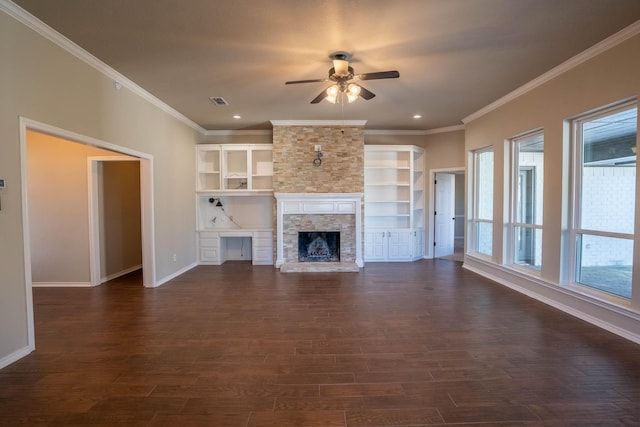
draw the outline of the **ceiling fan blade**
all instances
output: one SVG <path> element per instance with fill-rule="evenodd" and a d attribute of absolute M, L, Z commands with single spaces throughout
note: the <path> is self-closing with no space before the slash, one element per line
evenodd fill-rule
<path fill-rule="evenodd" d="M 315 98 L 309 103 L 314 104 L 316 104 L 321 102 L 327 95 L 326 89 L 325 89 Z"/>
<path fill-rule="evenodd" d="M 360 91 L 359 96 L 360 96 L 366 100 L 369 100 L 376 96 L 374 93 L 361 86 L 360 87 Z"/>
<path fill-rule="evenodd" d="M 327 79 L 311 79 L 307 80 L 289 81 L 285 82 L 285 85 L 293 84 L 310 83 L 321 82 L 325 82 L 329 80 Z"/>
<path fill-rule="evenodd" d="M 361 74 L 354 76 L 360 80 L 386 79 L 393 78 L 399 78 L 400 75 L 398 71 L 392 70 L 394 71 L 388 71 L 368 73 Z"/>

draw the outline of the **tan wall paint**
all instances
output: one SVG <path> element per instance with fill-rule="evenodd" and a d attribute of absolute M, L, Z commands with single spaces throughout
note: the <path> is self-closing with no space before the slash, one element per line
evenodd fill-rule
<path fill-rule="evenodd" d="M 545 137 L 545 162 L 544 207 L 545 241 L 542 277 L 553 282 L 558 282 L 561 265 L 561 238 L 562 222 L 566 220 L 567 189 L 561 185 L 565 180 L 563 163 L 568 161 L 566 147 L 568 143 L 564 133 L 565 120 L 580 114 L 621 100 L 640 95 L 640 47 L 640 36 L 636 36 L 499 108 L 467 124 L 466 129 L 466 149 L 471 150 L 493 144 L 495 153 L 494 194 L 494 224 L 501 224 L 507 220 L 503 207 L 508 193 L 507 176 L 504 172 L 509 165 L 504 142 L 513 136 L 535 129 L 543 128 Z M 502 263 L 503 242 L 502 227 L 496 226 L 494 238 L 494 261 Z"/>
<path fill-rule="evenodd" d="M 19 117 L 23 117 L 153 156 L 154 222 L 155 228 L 156 276 L 159 280 L 195 262 L 195 207 L 193 202 L 195 159 L 193 147 L 204 138 L 199 132 L 125 88 L 116 91 L 112 80 L 4 13 L 0 12 L 0 89 L 2 96 L 0 104 L 0 172 L 9 187 L 1 191 L 2 207 L 0 215 L 0 325 L 12 325 L 0 328 L 0 361 L 28 348 L 28 320 L 22 214 L 20 136 Z M 177 262 L 172 262 L 172 253 L 177 253 Z"/>
<path fill-rule="evenodd" d="M 118 154 L 109 151 L 65 140 L 29 130 L 27 137 L 28 203 L 32 278 L 33 282 L 80 283 L 90 283 L 87 160 L 88 156 L 113 156 Z"/>
<path fill-rule="evenodd" d="M 465 133 L 463 129 L 458 131 L 454 131 L 428 135 L 424 137 L 425 141 L 423 146 L 425 149 L 425 170 L 455 168 L 464 168 L 465 164 Z"/>
<path fill-rule="evenodd" d="M 560 283 L 570 260 L 563 259 L 563 245 L 568 245 L 565 232 L 569 213 L 568 209 L 569 191 L 568 181 L 569 139 L 567 120 L 580 114 L 627 99 L 640 96 L 640 36 L 635 36 L 521 96 L 466 124 L 465 147 L 469 151 L 493 144 L 495 155 L 494 186 L 494 232 L 493 261 L 497 266 L 503 263 L 504 224 L 509 220 L 506 209 L 508 198 L 508 153 L 505 141 L 519 134 L 536 129 L 544 129 L 545 140 L 544 189 L 544 225 L 543 254 L 541 278 L 551 283 Z M 550 288 L 526 284 L 530 287 L 530 291 L 591 317 L 605 321 L 622 330 L 639 332 L 640 322 L 631 316 L 623 316 L 595 305 L 591 305 Z M 514 281 L 518 278 L 506 275 L 506 280 Z M 635 311 L 639 311 L 637 299 Z"/>
<path fill-rule="evenodd" d="M 140 165 L 138 161 L 105 161 L 99 163 L 100 196 L 100 239 L 101 267 L 100 278 L 105 279 L 142 265 L 141 205 L 140 182 Z"/>

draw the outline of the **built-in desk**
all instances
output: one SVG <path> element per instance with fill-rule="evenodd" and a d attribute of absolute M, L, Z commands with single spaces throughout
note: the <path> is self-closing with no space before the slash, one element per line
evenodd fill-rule
<path fill-rule="evenodd" d="M 236 229 L 216 228 L 198 229 L 197 236 L 197 241 L 199 252 L 199 264 L 219 265 L 230 259 L 228 255 L 228 249 L 231 245 L 229 239 L 242 239 L 246 238 L 250 239 L 251 251 L 251 260 L 253 265 L 273 265 L 273 229 Z"/>

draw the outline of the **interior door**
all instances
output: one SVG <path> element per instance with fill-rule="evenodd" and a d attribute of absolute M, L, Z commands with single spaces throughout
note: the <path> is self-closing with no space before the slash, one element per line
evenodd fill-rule
<path fill-rule="evenodd" d="M 434 257 L 440 257 L 454 254 L 455 214 L 455 175 L 448 173 L 436 173 L 435 196 L 435 215 L 434 232 L 435 240 Z"/>

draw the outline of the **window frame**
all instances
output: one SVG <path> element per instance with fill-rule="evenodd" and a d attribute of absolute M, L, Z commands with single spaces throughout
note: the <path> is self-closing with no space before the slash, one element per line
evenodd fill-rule
<path fill-rule="evenodd" d="M 494 225 L 493 202 L 494 198 L 492 193 L 492 211 L 491 219 L 481 218 L 479 214 L 479 181 L 479 171 L 480 173 L 479 161 L 480 155 L 486 153 L 491 152 L 494 157 L 492 171 L 492 182 L 494 186 L 493 191 L 495 194 L 495 183 L 493 177 L 495 170 L 495 152 L 493 144 L 485 147 L 472 151 L 473 183 L 472 193 L 473 197 L 470 234 L 472 243 L 469 247 L 474 256 L 490 259 L 493 259 L 493 231 Z M 491 249 L 491 254 L 487 254 L 483 252 L 478 251 L 478 237 L 479 224 L 489 224 L 492 230 Z"/>
<path fill-rule="evenodd" d="M 535 220 L 531 223 L 523 222 L 518 222 L 518 212 L 520 201 L 518 197 L 520 166 L 519 154 L 520 154 L 519 144 L 525 141 L 538 136 L 542 136 L 544 144 L 544 129 L 540 128 L 523 133 L 509 139 L 510 161 L 509 165 L 510 169 L 509 194 L 509 218 L 508 235 L 506 255 L 506 265 L 531 275 L 540 276 L 542 269 L 542 254 L 540 262 L 540 269 L 528 265 L 516 263 L 515 257 L 517 249 L 515 244 L 516 230 L 517 227 L 531 229 L 533 233 L 539 230 L 544 237 L 543 227 L 544 223 L 541 217 L 539 225 Z M 542 173 L 543 185 L 544 183 L 544 163 L 543 169 L 534 171 L 536 175 Z M 544 191 L 543 193 L 543 210 L 544 208 Z"/>
<path fill-rule="evenodd" d="M 634 287 L 638 288 L 636 279 L 640 273 L 634 268 L 632 274 L 631 299 L 578 282 L 578 257 L 581 251 L 581 235 L 605 237 L 631 240 L 634 248 L 633 265 L 637 265 L 636 261 L 639 257 L 637 250 L 639 245 L 634 233 L 625 233 L 595 230 L 583 228 L 581 223 L 582 211 L 582 182 L 584 155 L 584 142 L 581 130 L 584 123 L 590 121 L 615 114 L 630 109 L 639 108 L 638 99 L 633 99 L 600 108 L 577 116 L 570 120 L 571 148 L 570 178 L 571 182 L 570 224 L 569 231 L 570 242 L 569 249 L 569 280 L 568 287 L 579 292 L 621 306 L 628 307 L 639 304 L 633 302 L 640 300 L 640 290 L 634 291 Z M 636 197 L 634 217 L 634 225 L 638 225 L 638 197 Z M 638 180 L 636 177 L 636 184 L 635 193 L 638 194 Z M 638 141 L 638 133 L 636 129 L 636 146 Z"/>

